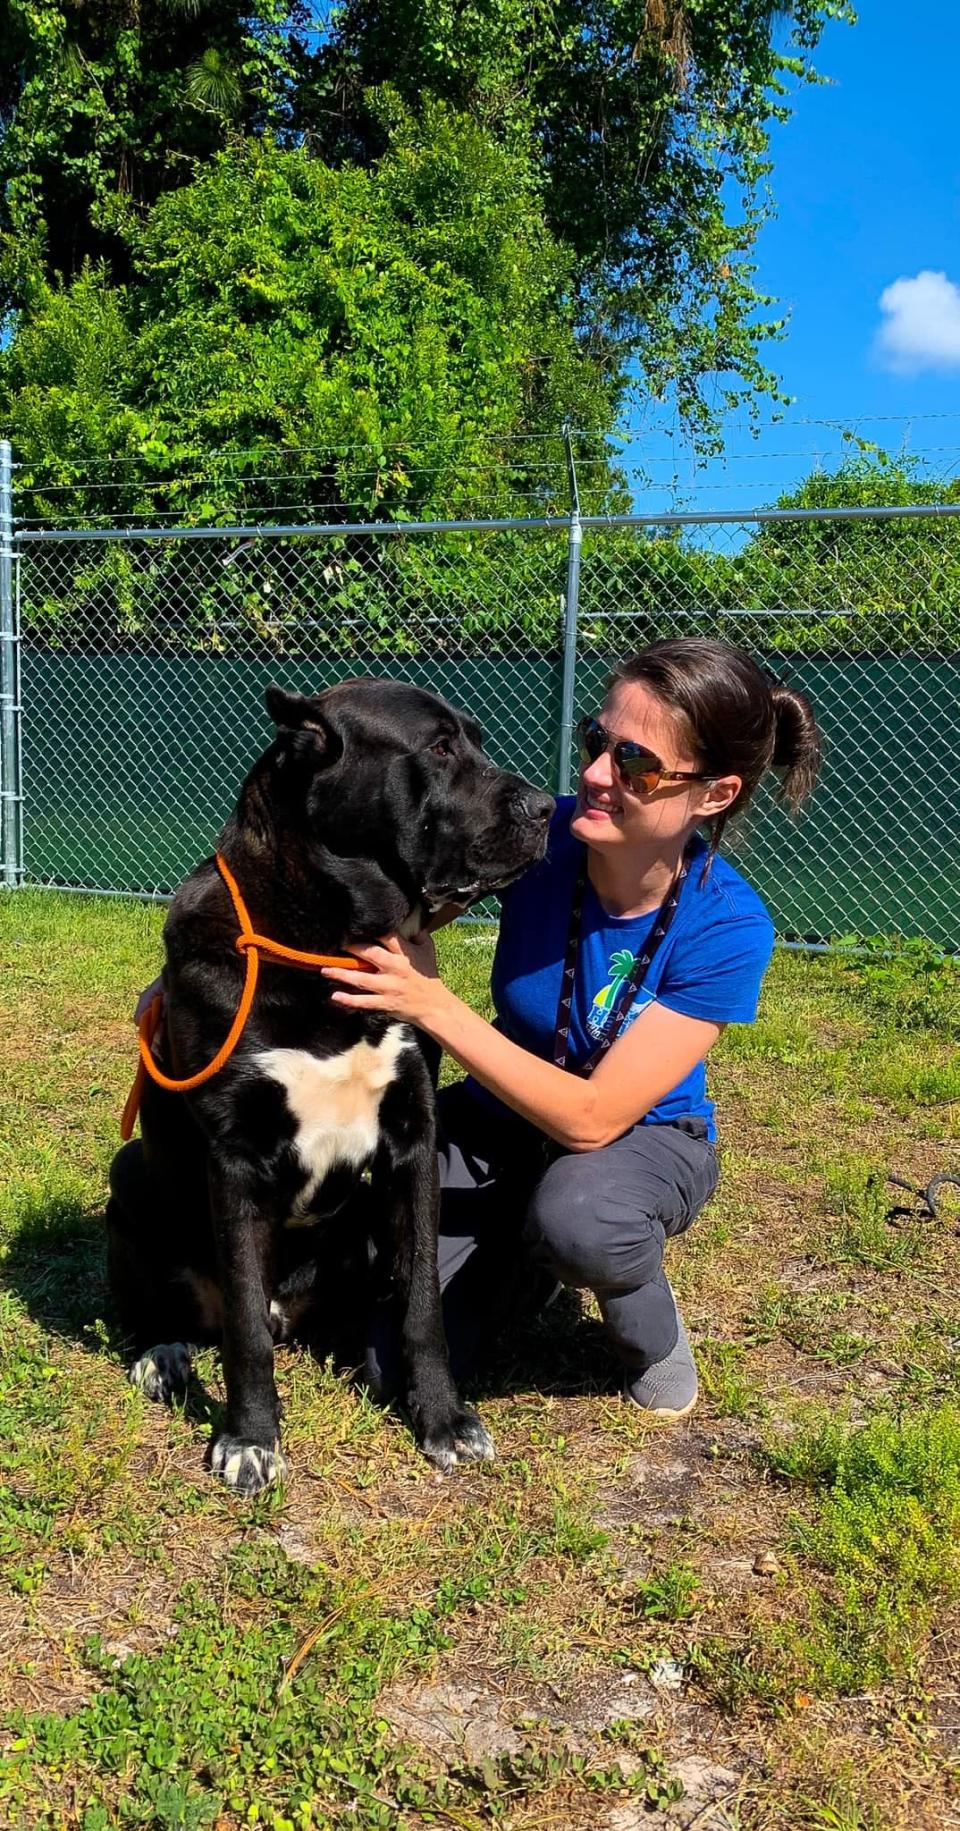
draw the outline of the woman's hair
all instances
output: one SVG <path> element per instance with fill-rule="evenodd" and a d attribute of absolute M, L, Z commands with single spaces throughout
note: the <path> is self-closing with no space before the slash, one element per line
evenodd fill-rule
<path fill-rule="evenodd" d="M 814 786 L 821 762 L 821 738 L 809 700 L 801 693 L 766 674 L 743 650 L 723 641 L 697 637 L 657 640 L 617 667 L 608 685 L 637 681 L 645 683 L 672 714 L 682 738 L 706 774 L 741 776 L 743 784 L 732 806 L 710 819 L 710 857 L 717 851 L 728 819 L 746 808 L 767 768 L 783 770 L 778 795 L 795 814 Z"/>

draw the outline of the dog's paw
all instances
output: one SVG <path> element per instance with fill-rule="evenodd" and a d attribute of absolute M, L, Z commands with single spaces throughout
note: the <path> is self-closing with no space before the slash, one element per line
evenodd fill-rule
<path fill-rule="evenodd" d="M 222 1435 L 214 1442 L 210 1455 L 210 1467 L 228 1486 L 244 1496 L 254 1495 L 273 1483 L 283 1481 L 287 1474 L 287 1464 L 278 1444 L 272 1449 L 229 1435 Z"/>
<path fill-rule="evenodd" d="M 435 1466 L 444 1472 L 449 1472 L 460 1462 L 479 1460 L 493 1460 L 496 1454 L 494 1443 L 477 1414 L 467 1407 L 455 1413 L 449 1424 L 431 1429 L 424 1437 L 422 1444 L 424 1454 Z"/>
<path fill-rule="evenodd" d="M 151 1399 L 170 1404 L 175 1397 L 183 1397 L 187 1390 L 195 1348 L 190 1343 L 173 1342 L 157 1344 L 138 1358 L 129 1371 L 129 1381 Z"/>
<path fill-rule="evenodd" d="M 269 1309 L 269 1326 L 274 1343 L 279 1345 L 286 1344 L 291 1338 L 293 1331 L 292 1321 L 289 1315 L 279 1302 L 275 1299 L 270 1302 Z"/>

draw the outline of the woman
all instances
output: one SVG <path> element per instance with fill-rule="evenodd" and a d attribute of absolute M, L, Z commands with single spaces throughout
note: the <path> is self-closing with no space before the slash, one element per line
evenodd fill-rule
<path fill-rule="evenodd" d="M 557 1281 L 594 1291 L 631 1400 L 662 1419 L 683 1418 L 697 1402 L 697 1374 L 688 1341 L 663 1266 L 665 1240 L 688 1228 L 716 1186 L 715 1125 L 705 1081 L 705 1058 L 728 1022 L 752 1022 L 773 942 L 773 925 L 758 895 L 717 852 L 727 821 L 746 807 L 768 767 L 783 769 L 781 796 L 794 811 L 815 783 L 821 749 L 812 711 L 804 696 L 768 679 L 745 653 L 723 642 L 690 638 L 656 642 L 616 670 L 600 713 L 579 725 L 582 765 L 577 797 L 558 802 L 546 858 L 505 894 L 491 986 L 497 1019 L 490 1025 L 440 982 L 432 941 L 389 941 L 357 951 L 380 971 L 375 983 L 359 971 L 331 970 L 340 1003 L 403 1018 L 425 1031 L 467 1070 L 466 1080 L 440 1094 L 440 1275 L 454 1372 L 461 1377 L 531 1275 L 527 1252 Z M 384 1316 L 368 1351 L 368 1376 L 383 1393 L 391 1389 L 391 1331 Z"/>

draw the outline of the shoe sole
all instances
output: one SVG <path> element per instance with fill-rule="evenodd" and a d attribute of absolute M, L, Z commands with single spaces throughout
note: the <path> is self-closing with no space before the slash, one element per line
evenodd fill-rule
<path fill-rule="evenodd" d="M 695 1410 L 699 1397 L 698 1393 L 683 1408 L 656 1408 L 642 1405 L 625 1390 L 624 1397 L 647 1419 L 654 1422 L 670 1423 L 680 1421 L 689 1416 Z"/>

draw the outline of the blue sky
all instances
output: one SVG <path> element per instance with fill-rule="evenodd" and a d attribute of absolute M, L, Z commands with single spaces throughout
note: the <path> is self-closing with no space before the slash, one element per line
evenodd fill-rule
<path fill-rule="evenodd" d="M 928 0 L 913 11 L 897 0 L 864 0 L 858 25 L 828 27 L 816 61 L 831 85 L 797 92 L 791 123 L 774 131 L 772 184 L 779 214 L 763 231 L 757 247 L 757 286 L 778 296 L 791 318 L 785 340 L 766 352 L 794 401 L 782 424 L 766 426 L 758 445 L 741 422 L 727 427 L 727 460 L 697 471 L 680 443 L 652 427 L 629 452 L 631 462 L 647 460 L 649 476 L 665 483 L 676 468 L 683 507 L 755 507 L 806 474 L 818 456 L 831 468 L 840 451 L 839 433 L 810 421 L 844 422 L 888 449 L 925 453 L 933 473 L 960 471 L 960 145 L 957 74 L 960 63 L 960 11 L 955 0 Z M 670 490 L 658 488 L 637 496 L 650 509 L 671 507 Z"/>

